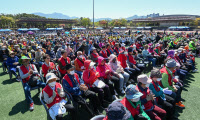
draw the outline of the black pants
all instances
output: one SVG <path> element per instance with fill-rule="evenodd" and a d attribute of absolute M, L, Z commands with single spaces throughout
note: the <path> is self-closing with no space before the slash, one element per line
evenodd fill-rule
<path fill-rule="evenodd" d="M 109 87 L 111 95 L 115 95 L 114 86 L 112 81 L 108 79 L 104 79 L 105 85 L 106 83 Z"/>
<path fill-rule="evenodd" d="M 103 104 L 103 100 L 105 100 L 110 101 L 111 99 L 110 94 L 110 90 L 108 85 L 107 85 L 103 88 L 91 87 L 90 90 L 96 93 L 98 93 L 98 97 L 101 104 Z"/>
<path fill-rule="evenodd" d="M 128 73 L 130 75 L 130 79 L 136 80 L 137 78 L 137 73 L 136 69 L 130 68 L 128 69 L 124 69 L 124 71 Z"/>
<path fill-rule="evenodd" d="M 74 95 L 72 96 L 74 100 L 74 101 L 81 105 L 84 105 L 82 106 L 86 107 L 86 109 L 90 110 L 89 109 L 87 105 L 87 103 L 86 103 L 84 98 L 89 98 L 90 102 L 92 105 L 94 109 L 95 112 L 99 106 L 100 108 L 100 103 L 97 96 L 96 97 L 96 93 L 92 91 L 88 90 L 86 91 L 84 91 L 82 95 L 76 96 L 78 95 Z"/>
<path fill-rule="evenodd" d="M 72 120 L 77 120 L 77 113 L 73 105 L 69 104 L 65 104 L 64 106 L 66 109 L 71 115 Z M 58 115 L 56 116 L 56 120 L 65 120 L 63 118 L 63 114 Z"/>
<path fill-rule="evenodd" d="M 111 76 L 110 80 L 111 78 L 111 80 L 114 84 L 114 86 L 115 90 L 119 91 L 119 85 L 120 79 L 119 78 L 115 76 Z"/>
<path fill-rule="evenodd" d="M 172 118 L 174 114 L 174 108 L 175 108 L 173 104 L 172 104 L 166 100 L 164 100 L 159 97 L 158 100 L 158 104 L 162 106 L 163 108 L 167 113 L 167 120 L 173 119 Z M 170 99 L 172 100 L 173 98 L 170 97 L 170 98 L 169 97 L 168 95 L 168 99 Z"/>

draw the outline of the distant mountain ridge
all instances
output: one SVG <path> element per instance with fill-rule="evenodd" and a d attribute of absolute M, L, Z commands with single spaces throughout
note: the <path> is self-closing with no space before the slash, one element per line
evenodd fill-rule
<path fill-rule="evenodd" d="M 75 19 L 80 17 L 73 16 L 71 17 L 67 15 L 65 15 L 61 13 L 58 13 L 54 12 L 56 13 L 46 14 L 38 12 L 34 13 L 31 14 L 33 14 L 48 18 L 63 19 Z M 147 16 L 141 16 L 136 15 L 126 18 L 125 19 L 129 20 L 141 18 L 147 18 Z M 94 21 L 96 22 L 102 20 L 112 20 L 112 18 L 95 18 Z M 91 20 L 93 20 L 92 18 Z"/>

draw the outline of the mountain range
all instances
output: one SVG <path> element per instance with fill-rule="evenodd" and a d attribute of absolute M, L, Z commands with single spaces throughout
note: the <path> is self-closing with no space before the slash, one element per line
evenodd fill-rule
<path fill-rule="evenodd" d="M 57 12 L 49 14 L 48 14 L 38 12 L 34 13 L 31 14 L 33 14 L 48 18 L 63 19 L 75 19 L 80 17 L 73 16 L 71 17 L 67 15 L 65 15 L 61 13 L 55 13 Z M 124 19 L 130 20 L 140 18 L 147 18 L 147 16 L 141 16 L 136 15 L 132 16 Z M 112 18 L 95 18 L 94 21 L 96 22 L 102 20 L 112 20 Z"/>

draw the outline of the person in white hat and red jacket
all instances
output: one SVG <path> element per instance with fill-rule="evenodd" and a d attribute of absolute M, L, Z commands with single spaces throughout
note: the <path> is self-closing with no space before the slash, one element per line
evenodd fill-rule
<path fill-rule="evenodd" d="M 152 81 L 152 80 L 147 77 L 147 75 L 143 74 L 144 75 L 139 75 L 137 79 L 138 81 L 137 87 L 139 91 L 143 94 L 140 98 L 143 109 L 151 119 L 152 120 L 162 120 L 162 118 L 164 118 L 166 114 L 166 111 L 162 109 L 156 105 L 155 106 L 153 101 L 155 100 L 155 98 L 151 91 L 150 92 L 149 86 Z"/>
<path fill-rule="evenodd" d="M 46 76 L 46 84 L 47 84 L 45 88 L 42 91 L 44 97 L 44 101 L 45 101 L 49 109 L 49 113 L 52 119 L 61 120 L 63 117 L 63 112 L 60 113 L 56 111 L 59 111 L 60 107 L 55 107 L 60 105 L 65 107 L 64 109 L 68 110 L 71 114 L 72 115 L 72 119 L 75 120 L 76 118 L 76 111 L 74 107 L 70 104 L 69 105 L 65 99 L 65 91 L 64 93 L 63 88 L 61 84 L 57 82 L 56 83 L 57 77 L 54 73 L 48 73 Z"/>

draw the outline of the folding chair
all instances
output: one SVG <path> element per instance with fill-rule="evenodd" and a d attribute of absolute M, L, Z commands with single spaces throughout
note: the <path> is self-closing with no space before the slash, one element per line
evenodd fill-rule
<path fill-rule="evenodd" d="M 61 76 L 62 77 L 60 72 L 58 68 L 58 65 L 56 65 L 57 75 L 56 75 L 59 79 L 60 77 L 60 84 L 62 80 Z"/>
<path fill-rule="evenodd" d="M 46 105 L 45 101 L 43 100 L 43 96 L 41 91 L 39 98 L 40 98 L 40 101 L 44 107 L 47 114 L 47 120 L 52 120 L 52 118 L 50 116 L 48 107 Z M 69 95 L 67 95 L 66 94 L 67 102 L 72 101 L 69 99 L 71 98 L 67 96 Z M 66 93 L 68 94 L 69 94 L 70 93 Z"/>
<path fill-rule="evenodd" d="M 103 115 L 97 115 L 99 116 L 95 116 L 89 120 L 102 120 L 107 116 Z"/>
<path fill-rule="evenodd" d="M 40 94 L 40 101 L 44 107 L 46 111 L 47 116 L 47 120 L 52 120 L 52 119 L 49 114 L 49 110 L 46 105 L 46 104 L 43 100 L 42 91 Z"/>

